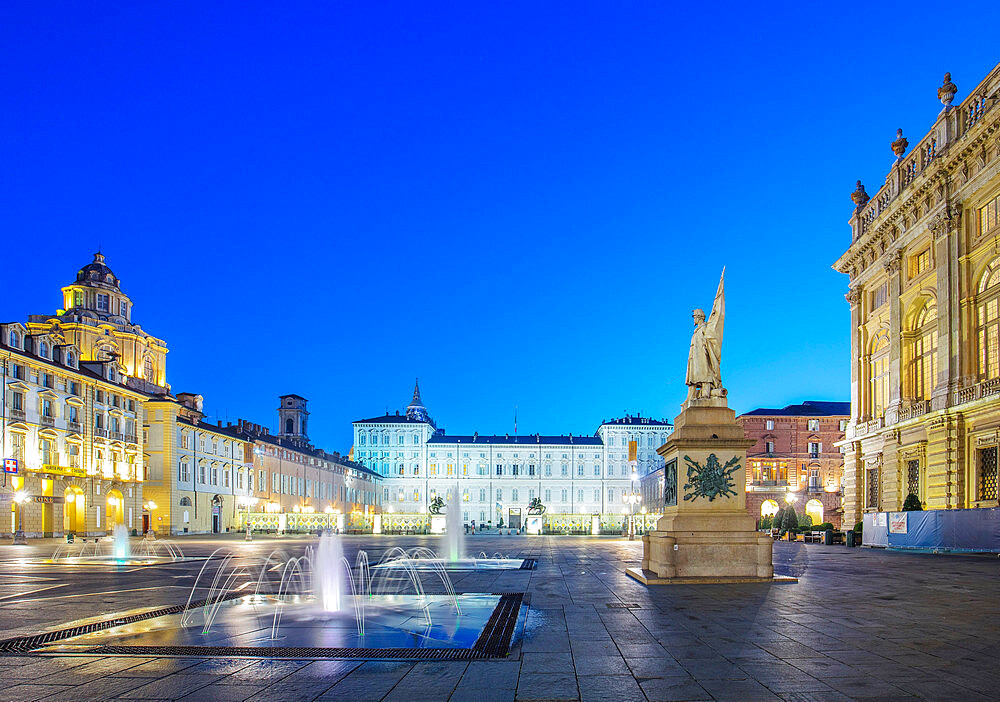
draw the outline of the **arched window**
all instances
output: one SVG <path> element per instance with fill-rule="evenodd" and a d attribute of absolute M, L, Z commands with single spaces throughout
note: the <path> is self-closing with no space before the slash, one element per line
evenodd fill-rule
<path fill-rule="evenodd" d="M 180 506 L 192 506 L 191 498 L 187 497 L 182 497 L 180 500 Z"/>
<path fill-rule="evenodd" d="M 761 507 L 761 517 L 773 517 L 779 510 L 779 505 L 774 499 L 767 499 L 762 502 Z"/>
<path fill-rule="evenodd" d="M 149 382 L 155 382 L 155 371 L 153 363 L 152 358 L 147 355 L 144 360 L 144 364 L 143 371 L 144 379 Z"/>
<path fill-rule="evenodd" d="M 870 401 L 871 417 L 878 417 L 883 415 L 889 401 L 889 355 L 890 347 L 888 333 L 883 330 L 876 335 L 872 342 L 869 359 L 870 377 Z"/>
<path fill-rule="evenodd" d="M 285 433 L 289 434 L 293 433 L 293 420 L 287 417 L 285 427 Z"/>
<path fill-rule="evenodd" d="M 818 500 L 812 499 L 805 503 L 805 514 L 811 518 L 814 526 L 823 523 L 823 514 L 824 512 L 822 503 Z"/>
<path fill-rule="evenodd" d="M 977 305 L 977 331 L 979 358 L 979 374 L 982 379 L 990 379 L 1000 377 L 1000 259 L 996 259 L 987 269 L 980 282 L 976 301 Z"/>
<path fill-rule="evenodd" d="M 915 400 L 930 400 L 936 381 L 936 360 L 938 336 L 936 303 L 932 300 L 927 302 L 914 319 L 908 345 L 908 356 L 909 360 L 908 379 L 911 398 Z"/>

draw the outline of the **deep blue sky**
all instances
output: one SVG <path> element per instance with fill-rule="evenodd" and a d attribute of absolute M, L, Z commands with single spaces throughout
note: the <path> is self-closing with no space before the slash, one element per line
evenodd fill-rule
<path fill-rule="evenodd" d="M 664 3 L 100 3 L 6 2 L 0 5 L 0 60 L 6 68 L 0 106 L 0 217 L 5 285 L 0 317 L 12 321 L 59 307 L 59 291 L 100 245 L 135 305 L 134 319 L 169 343 L 168 379 L 175 391 L 201 392 L 209 414 L 275 424 L 276 395 L 292 391 L 310 398 L 313 440 L 329 450 L 348 450 L 352 420 L 404 408 L 418 374 L 431 413 L 451 432 L 511 432 L 516 404 L 520 433 L 593 432 L 601 420 L 628 412 L 673 417 L 680 408 L 693 307 L 709 307 L 722 265 L 727 265 L 727 313 L 723 373 L 736 412 L 810 399 L 849 400 L 849 322 L 845 279 L 829 267 L 849 244 L 850 193 L 859 177 L 873 194 L 893 161 L 889 145 L 898 126 L 913 140 L 927 132 L 940 108 L 934 92 L 949 69 L 962 100 L 1000 58 L 993 41 L 972 40 L 976 27 L 997 27 L 1000 5 L 985 3 L 944 20 L 939 3 L 688 6 Z"/>

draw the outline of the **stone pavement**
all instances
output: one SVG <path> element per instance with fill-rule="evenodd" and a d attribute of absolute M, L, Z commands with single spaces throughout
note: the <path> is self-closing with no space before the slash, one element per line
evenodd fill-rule
<path fill-rule="evenodd" d="M 644 587 L 623 575 L 624 566 L 639 564 L 641 544 L 605 537 L 475 537 L 468 539 L 469 550 L 538 558 L 535 571 L 496 571 L 456 576 L 456 588 L 465 591 L 525 591 L 530 599 L 524 633 L 506 660 L 420 662 L 64 656 L 0 656 L 0 700 L 168 699 L 233 701 L 254 700 L 473 700 L 699 700 L 998 699 L 1000 693 L 996 650 L 1000 650 L 1000 561 L 996 557 L 924 555 L 779 542 L 775 546 L 776 571 L 799 576 L 799 584 Z M 185 601 L 199 562 L 117 572 L 24 564 L 17 557 L 48 555 L 53 545 L 21 547 L 0 546 L 0 622 L 6 638 L 16 633 L 39 632 L 82 617 Z M 187 555 L 206 555 L 220 545 L 264 552 L 277 546 L 295 554 L 309 542 L 304 538 L 261 539 L 244 546 L 236 537 L 178 539 Z M 343 537 L 349 558 L 359 547 L 376 556 L 389 546 L 435 546 L 431 537 Z"/>

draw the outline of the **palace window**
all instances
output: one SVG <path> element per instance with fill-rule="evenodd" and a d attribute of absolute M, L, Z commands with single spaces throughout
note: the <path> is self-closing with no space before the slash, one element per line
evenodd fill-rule
<path fill-rule="evenodd" d="M 818 431 L 820 427 L 819 426 L 819 419 L 811 419 L 807 421 L 807 429 L 810 431 Z"/>
<path fill-rule="evenodd" d="M 561 475 L 564 477 L 568 476 L 568 466 L 564 464 L 561 468 Z"/>
<path fill-rule="evenodd" d="M 871 468 L 866 470 L 866 508 L 873 510 L 878 510 L 880 493 L 879 489 L 880 485 L 878 468 Z"/>
<path fill-rule="evenodd" d="M 920 460 L 915 459 L 907 461 L 907 495 L 911 494 L 919 496 L 920 478 Z"/>
<path fill-rule="evenodd" d="M 106 294 L 102 294 L 98 293 L 96 296 L 96 306 L 98 311 L 107 312 L 109 311 L 110 301 L 110 297 Z"/>
<path fill-rule="evenodd" d="M 980 283 L 977 298 L 977 314 L 979 357 L 979 372 L 982 379 L 989 379 L 1000 377 L 1000 258 L 992 263 L 984 274 Z"/>
<path fill-rule="evenodd" d="M 889 401 L 889 340 L 888 333 L 884 331 L 878 334 L 873 341 L 869 358 L 870 374 L 870 400 L 871 414 L 874 418 L 883 415 Z"/>
<path fill-rule="evenodd" d="M 988 233 L 1000 224 L 1000 195 L 979 209 L 979 229 L 981 235 Z"/>
<path fill-rule="evenodd" d="M 888 283 L 884 283 L 871 293 L 872 309 L 877 309 L 883 305 L 888 301 Z"/>
<path fill-rule="evenodd" d="M 73 297 L 73 301 L 74 307 L 81 307 L 84 303 L 83 292 L 79 290 L 74 290 Z"/>
<path fill-rule="evenodd" d="M 496 467 L 496 475 L 500 476 L 501 475 L 503 474 L 503 468 L 501 464 L 497 464 Z"/>
<path fill-rule="evenodd" d="M 568 502 L 568 492 L 565 488 L 561 492 L 561 499 L 562 503 L 564 503 Z"/>
<path fill-rule="evenodd" d="M 911 257 L 909 261 L 909 277 L 914 278 L 930 268 L 930 249 L 928 248 Z"/>
<path fill-rule="evenodd" d="M 765 453 L 769 454 L 773 454 L 774 452 L 774 442 L 772 441 L 766 441 L 765 444 Z"/>
<path fill-rule="evenodd" d="M 979 500 L 997 500 L 998 495 L 997 482 L 998 473 L 997 460 L 997 446 L 977 449 L 978 476 L 977 489 Z"/>
<path fill-rule="evenodd" d="M 910 396 L 916 400 L 929 400 L 936 381 L 936 364 L 938 333 L 936 305 L 929 301 L 921 310 L 913 322 L 912 337 L 909 344 L 909 367 L 908 380 L 910 384 Z"/>
<path fill-rule="evenodd" d="M 199 465 L 199 483 L 204 484 L 206 483 L 206 469 L 204 465 Z"/>
<path fill-rule="evenodd" d="M 24 395 L 20 392 L 14 392 L 12 395 L 12 409 L 20 411 L 24 411 Z"/>
<path fill-rule="evenodd" d="M 773 430 L 774 428 L 774 420 L 766 420 L 765 422 L 765 426 L 766 430 Z"/>
<path fill-rule="evenodd" d="M 513 489 L 512 490 L 512 501 L 517 504 L 519 497 L 518 489 L 516 488 L 515 488 Z"/>
<path fill-rule="evenodd" d="M 479 501 L 481 502 L 485 502 L 486 500 L 486 490 L 484 489 L 480 489 Z"/>

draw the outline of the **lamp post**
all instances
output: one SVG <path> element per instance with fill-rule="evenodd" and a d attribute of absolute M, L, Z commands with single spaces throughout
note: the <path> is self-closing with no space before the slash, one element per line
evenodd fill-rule
<path fill-rule="evenodd" d="M 623 496 L 623 502 L 629 506 L 629 540 L 633 541 L 635 536 L 634 519 L 634 511 L 637 505 L 641 502 L 642 498 L 636 487 L 638 479 L 638 475 L 633 464 L 633 470 L 631 478 L 632 482 L 631 491 Z"/>
<path fill-rule="evenodd" d="M 14 535 L 13 545 L 27 545 L 25 534 L 23 530 L 23 513 L 24 505 L 32 498 L 23 490 L 19 490 L 14 495 L 13 499 L 18 505 L 18 522 L 17 529 Z"/>
<path fill-rule="evenodd" d="M 245 529 L 246 533 L 245 537 L 245 541 L 252 541 L 252 530 L 249 517 L 251 507 L 258 502 L 258 498 L 250 496 L 241 496 L 236 499 L 239 505 L 245 508 L 246 512 L 245 523 Z"/>

